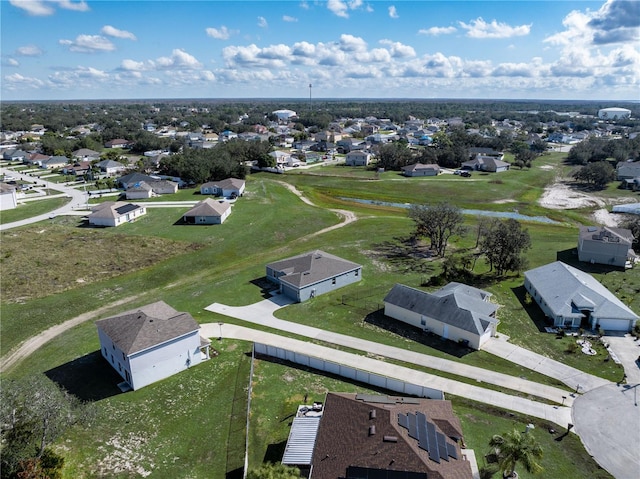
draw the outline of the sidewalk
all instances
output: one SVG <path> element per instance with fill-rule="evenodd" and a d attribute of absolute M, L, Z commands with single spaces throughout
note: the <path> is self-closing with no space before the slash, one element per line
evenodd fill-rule
<path fill-rule="evenodd" d="M 530 369 L 550 377 L 556 378 L 577 392 L 586 392 L 612 383 L 611 382 L 599 377 L 591 375 L 564 364 L 508 342 L 506 336 L 501 335 L 497 338 L 491 338 L 483 347 L 484 350 L 492 354 Z"/>
<path fill-rule="evenodd" d="M 257 342 L 287 349 L 292 351 L 341 364 L 364 371 L 370 372 L 428 387 L 442 390 L 446 393 L 468 398 L 476 401 L 543 419 L 563 427 L 571 421 L 571 408 L 564 406 L 554 406 L 527 399 L 437 376 L 355 354 L 337 350 L 332 348 L 231 324 L 220 325 L 216 322 L 201 324 L 201 335 L 208 337 L 219 337 L 222 330 L 222 337 Z"/>
<path fill-rule="evenodd" d="M 476 381 L 480 384 L 484 382 L 529 395 L 548 400 L 561 404 L 565 396 L 564 404 L 570 407 L 573 403 L 573 397 L 565 390 L 512 376 L 457 362 L 357 338 L 275 318 L 273 314 L 276 310 L 292 302 L 282 295 L 277 295 L 269 299 L 264 300 L 249 306 L 233 307 L 215 303 L 205 308 L 206 310 L 228 316 L 332 344 L 366 352 L 371 352 L 382 356 L 460 376 L 470 378 Z"/>

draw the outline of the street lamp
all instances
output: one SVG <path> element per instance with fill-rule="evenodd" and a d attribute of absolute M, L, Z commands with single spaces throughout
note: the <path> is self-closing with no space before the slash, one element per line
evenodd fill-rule
<path fill-rule="evenodd" d="M 222 338 L 222 328 L 223 322 L 218 322 L 219 328 L 219 335 L 218 340 L 221 340 Z"/>

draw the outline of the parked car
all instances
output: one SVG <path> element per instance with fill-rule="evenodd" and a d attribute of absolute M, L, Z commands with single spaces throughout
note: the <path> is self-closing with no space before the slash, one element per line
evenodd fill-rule
<path fill-rule="evenodd" d="M 460 176 L 465 177 L 471 177 L 471 172 L 467 171 L 462 171 L 460 174 Z"/>

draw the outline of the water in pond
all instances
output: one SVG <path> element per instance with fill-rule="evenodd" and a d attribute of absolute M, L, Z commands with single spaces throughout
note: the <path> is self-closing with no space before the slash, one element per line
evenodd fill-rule
<path fill-rule="evenodd" d="M 461 209 L 462 213 L 467 215 L 484 216 L 503 218 L 507 218 L 525 221 L 537 222 L 551 224 L 562 224 L 544 216 L 529 216 L 514 212 L 506 212 L 470 209 Z M 387 202 L 354 198 L 340 197 L 341 200 L 365 204 L 395 207 L 398 208 L 408 208 L 413 205 L 409 203 L 399 203 Z"/>

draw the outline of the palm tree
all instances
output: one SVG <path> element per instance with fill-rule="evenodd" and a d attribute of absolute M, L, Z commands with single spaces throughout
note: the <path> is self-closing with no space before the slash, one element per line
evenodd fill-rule
<path fill-rule="evenodd" d="M 498 465 L 505 478 L 517 477 L 515 470 L 516 463 L 521 463 L 525 470 L 530 473 L 535 474 L 541 472 L 543 468 L 535 461 L 542 458 L 543 450 L 530 432 L 523 433 L 517 430 L 514 430 L 503 435 L 494 435 L 489 442 L 490 447 L 494 448 L 498 459 Z"/>

